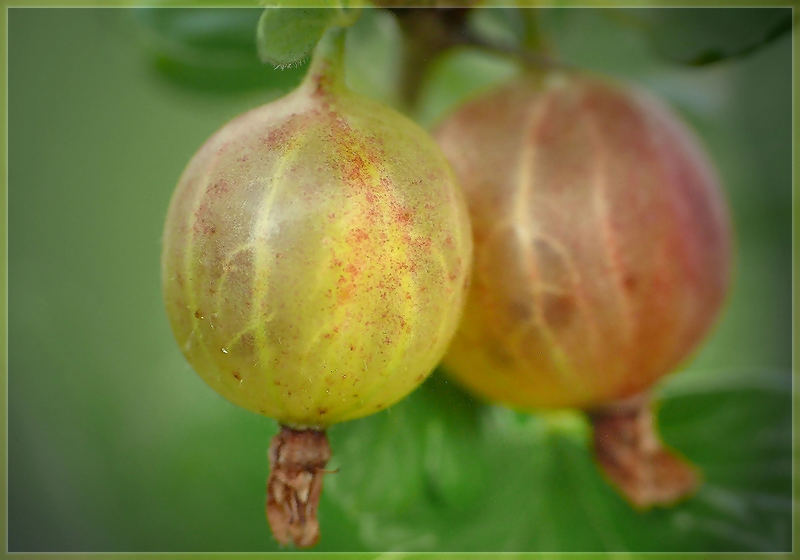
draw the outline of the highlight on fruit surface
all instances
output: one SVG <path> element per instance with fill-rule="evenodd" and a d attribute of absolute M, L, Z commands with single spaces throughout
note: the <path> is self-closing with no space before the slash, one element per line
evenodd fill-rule
<path fill-rule="evenodd" d="M 450 167 L 432 138 L 414 123 L 390 109 L 346 89 L 341 68 L 343 37 L 333 30 L 320 42 L 305 81 L 288 96 L 239 116 L 216 132 L 193 157 L 179 181 L 171 202 L 165 228 L 162 264 L 163 294 L 172 328 L 184 355 L 204 381 L 232 403 L 278 420 L 282 427 L 271 446 L 267 514 L 277 541 L 310 547 L 318 538 L 316 511 L 324 465 L 331 454 L 323 431 L 330 425 L 377 412 L 397 402 L 422 383 L 442 357 L 456 327 L 466 293 L 471 256 L 471 239 L 466 208 Z"/>
<path fill-rule="evenodd" d="M 671 502 L 691 492 L 698 480 L 692 467 L 665 450 L 655 434 L 647 392 L 654 383 L 681 363 L 705 336 L 725 296 L 729 277 L 730 230 L 727 209 L 713 169 L 692 133 L 662 103 L 641 91 L 578 73 L 554 72 L 526 75 L 457 109 L 434 134 L 462 183 L 470 212 L 475 250 L 472 282 L 462 322 L 444 361 L 449 373 L 478 395 L 522 409 L 573 407 L 588 410 L 595 429 L 595 451 L 600 466 L 632 503 L 642 506 Z"/>

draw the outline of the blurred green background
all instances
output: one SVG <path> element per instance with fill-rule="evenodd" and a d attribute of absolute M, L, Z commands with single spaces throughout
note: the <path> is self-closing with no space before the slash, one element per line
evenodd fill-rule
<path fill-rule="evenodd" d="M 267 528 L 263 511 L 268 442 L 276 423 L 227 404 L 194 375 L 174 343 L 161 303 L 159 280 L 160 236 L 168 201 L 182 168 L 201 143 L 228 119 L 285 92 L 302 77 L 303 67 L 279 73 L 258 63 L 253 42 L 259 11 L 171 11 L 115 9 L 9 9 L 9 191 L 8 547 L 10 551 L 253 551 L 278 549 Z M 734 290 L 715 331 L 693 360 L 660 387 L 663 438 L 703 468 L 706 483 L 695 497 L 675 508 L 636 514 L 602 479 L 591 462 L 586 421 L 577 413 L 523 414 L 475 402 L 438 372 L 404 402 L 381 414 L 332 428 L 330 435 L 335 452 L 321 505 L 322 539 L 317 550 L 774 551 L 791 549 L 791 38 L 784 28 L 789 10 L 657 10 L 543 10 L 539 22 L 556 56 L 570 64 L 637 82 L 664 97 L 696 128 L 719 167 L 734 216 L 737 250 Z M 428 127 L 459 100 L 516 72 L 508 58 L 462 48 L 431 60 L 412 114 Z M 367 9 L 348 37 L 348 78 L 354 88 L 395 104 L 402 38 L 392 13 Z M 491 41 L 512 46 L 519 40 L 515 10 L 476 14 L 473 27 Z"/>

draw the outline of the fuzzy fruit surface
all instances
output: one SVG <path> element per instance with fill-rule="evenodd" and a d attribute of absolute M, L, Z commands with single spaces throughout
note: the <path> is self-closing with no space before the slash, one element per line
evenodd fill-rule
<path fill-rule="evenodd" d="M 664 105 L 642 92 L 579 74 L 553 73 L 524 77 L 460 108 L 437 129 L 437 139 L 456 170 L 466 194 L 474 233 L 475 253 L 473 279 L 462 323 L 444 362 L 448 370 L 473 391 L 490 399 L 523 408 L 550 407 L 592 407 L 640 393 L 686 358 L 708 330 L 725 295 L 729 276 L 730 231 L 727 210 L 714 171 L 694 136 Z"/>
<path fill-rule="evenodd" d="M 163 291 L 171 326 L 186 358 L 210 386 L 235 404 L 294 426 L 324 426 L 373 413 L 393 404 L 421 383 L 441 358 L 456 327 L 465 296 L 471 257 L 471 241 L 466 208 L 450 167 L 433 140 L 414 123 L 390 109 L 346 90 L 321 63 L 313 66 L 303 84 L 288 96 L 239 116 L 213 135 L 190 161 L 173 195 L 166 222 L 162 263 Z"/>

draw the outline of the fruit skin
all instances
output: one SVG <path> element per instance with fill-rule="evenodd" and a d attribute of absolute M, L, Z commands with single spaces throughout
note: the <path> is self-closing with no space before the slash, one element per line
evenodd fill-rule
<path fill-rule="evenodd" d="M 527 75 L 460 108 L 439 127 L 435 136 L 459 176 L 467 198 L 474 233 L 475 255 L 473 280 L 461 325 L 444 361 L 449 372 L 478 395 L 524 409 L 547 407 L 593 407 L 639 394 L 677 366 L 695 348 L 715 318 L 728 286 L 730 241 L 728 215 L 715 174 L 693 135 L 664 105 L 644 93 L 594 77 L 574 73 L 556 72 L 542 75 Z"/>
<path fill-rule="evenodd" d="M 467 286 L 471 256 L 471 241 L 466 208 L 451 169 L 433 140 L 419 126 L 392 110 L 349 91 L 337 80 L 338 70 L 320 56 L 301 86 L 285 97 L 234 119 L 212 136 L 190 161 L 173 195 L 165 227 L 162 267 L 163 295 L 174 334 L 186 358 L 209 385 L 235 404 L 296 427 L 320 427 L 377 412 L 405 396 L 424 380 L 442 356 L 457 325 Z"/>

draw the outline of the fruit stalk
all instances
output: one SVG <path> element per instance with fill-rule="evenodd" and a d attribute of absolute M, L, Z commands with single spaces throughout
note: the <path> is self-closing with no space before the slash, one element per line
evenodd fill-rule
<path fill-rule="evenodd" d="M 272 439 L 269 450 L 269 460 L 270 472 L 267 484 L 266 515 L 274 536 L 281 545 L 286 545 L 291 542 L 298 547 L 310 547 L 316 544 L 320 535 L 317 511 L 323 484 L 324 468 L 331 455 L 331 451 L 325 431 L 312 429 L 295 429 L 282 425 L 279 433 Z"/>
<path fill-rule="evenodd" d="M 635 507 L 642 508 L 673 503 L 692 493 L 698 485 L 698 476 L 695 468 L 663 445 L 656 431 L 653 407 L 648 394 L 642 394 L 632 398 L 589 411 L 589 417 L 594 429 L 594 452 L 598 464 L 612 482 Z"/>
<path fill-rule="evenodd" d="M 308 83 L 314 84 L 317 89 L 332 92 L 339 91 L 345 87 L 344 68 L 345 30 L 337 26 L 326 31 L 315 48 L 305 80 Z"/>

